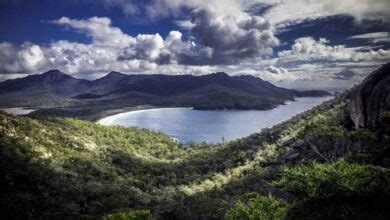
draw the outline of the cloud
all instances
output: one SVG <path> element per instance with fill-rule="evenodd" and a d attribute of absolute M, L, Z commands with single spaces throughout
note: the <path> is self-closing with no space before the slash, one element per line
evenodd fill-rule
<path fill-rule="evenodd" d="M 273 81 L 314 81 L 318 82 L 333 81 L 343 81 L 349 84 L 353 81 L 357 81 L 376 68 L 389 60 L 390 56 L 390 50 L 378 49 L 378 47 L 365 46 L 359 47 L 348 47 L 344 45 L 329 45 L 332 43 L 327 39 L 323 38 L 315 39 L 311 37 L 303 37 L 295 40 L 290 49 L 279 52 L 273 63 L 263 69 L 259 69 L 259 74 L 264 78 Z"/>
<path fill-rule="evenodd" d="M 368 33 L 360 35 L 356 35 L 348 38 L 349 39 L 364 39 L 368 40 L 373 43 L 377 43 L 390 42 L 390 32 L 376 32 L 372 33 Z"/>
<path fill-rule="evenodd" d="M 91 43 L 78 43 L 65 40 L 54 41 L 47 45 L 38 45 L 27 43 L 19 45 L 7 42 L 0 43 L 0 61 L 1 71 L 7 73 L 33 73 L 46 71 L 55 68 L 71 74 L 79 75 L 82 73 L 90 75 L 94 75 L 108 72 L 113 70 L 125 72 L 148 73 L 155 71 L 169 72 L 166 70 L 172 70 L 170 74 L 191 73 L 199 73 L 205 68 L 192 66 L 186 67 L 180 67 L 185 60 L 193 60 L 197 57 L 202 57 L 198 60 L 209 58 L 208 50 L 201 47 L 197 47 L 194 42 L 186 42 L 182 40 L 182 33 L 178 31 L 171 31 L 165 39 L 158 34 L 140 34 L 136 36 L 131 36 L 124 33 L 118 28 L 113 27 L 110 19 L 94 17 L 80 20 L 64 17 L 50 22 L 52 23 L 68 27 L 75 31 L 85 34 L 92 39 Z"/>
<path fill-rule="evenodd" d="M 126 15 L 135 15 L 140 13 L 141 9 L 141 8 L 131 0 L 103 0 L 103 4 L 108 7 L 117 7 L 121 8 L 123 13 Z"/>
<path fill-rule="evenodd" d="M 333 13 L 349 15 L 354 17 L 359 20 L 366 19 L 370 20 L 375 19 L 380 19 L 386 21 L 390 18 L 389 12 L 390 6 L 390 2 L 387 0 L 374 0 L 376 1 L 368 0 L 346 0 L 342 1 L 336 0 L 328 0 L 323 2 L 323 10 L 328 12 L 329 14 Z"/>
<path fill-rule="evenodd" d="M 34 71 L 38 69 L 42 63 L 44 59 L 44 55 L 42 50 L 39 45 L 35 45 L 28 43 L 23 44 L 19 46 L 16 46 L 10 43 L 4 42 L 0 44 L 0 66 L 1 64 L 0 70 L 11 73 L 22 72 L 29 72 Z"/>
<path fill-rule="evenodd" d="M 293 81 L 298 79 L 299 77 L 298 75 L 292 74 L 285 68 L 281 67 L 277 67 L 270 65 L 263 71 L 259 71 L 253 75 L 256 75 L 262 78 L 263 79 L 274 82 L 289 81 Z"/>
<path fill-rule="evenodd" d="M 264 19 L 258 16 L 251 16 L 245 13 L 243 13 L 236 15 L 225 15 L 220 13 L 219 10 L 211 6 L 207 7 L 194 9 L 191 13 L 191 21 L 194 25 L 190 31 L 193 35 L 198 37 L 204 47 L 212 48 L 212 55 L 211 59 L 216 63 L 233 63 L 239 60 L 249 58 L 270 56 L 273 52 L 272 48 L 280 43 L 279 42 L 272 32 L 270 24 Z"/>
<path fill-rule="evenodd" d="M 172 17 L 186 17 L 185 15 L 197 8 L 205 8 L 210 7 L 214 8 L 218 10 L 221 16 L 234 15 L 240 15 L 244 13 L 240 1 L 236 0 L 215 0 L 211 1 L 207 0 L 154 0 L 149 4 L 143 6 L 145 9 L 146 13 L 150 18 L 157 19 L 165 18 L 169 16 Z"/>
<path fill-rule="evenodd" d="M 286 27 L 305 21 L 319 19 L 331 16 L 340 15 L 346 15 L 354 17 L 357 21 L 366 20 L 381 20 L 385 22 L 388 22 L 390 18 L 390 14 L 388 12 L 390 8 L 390 2 L 387 0 L 342 0 L 344 1 L 336 0 L 258 0 L 254 0 L 249 4 L 242 0 L 244 6 L 245 4 L 245 10 L 250 10 L 254 4 L 266 4 L 272 7 L 264 13 L 264 18 L 270 21 L 270 23 L 280 28 Z"/>
<path fill-rule="evenodd" d="M 152 18 L 162 18 L 166 17 L 181 18 L 186 17 L 184 20 L 177 19 L 176 23 L 180 28 L 190 30 L 192 37 L 196 37 L 200 42 L 192 52 L 186 51 L 182 54 L 176 54 L 174 55 L 179 63 L 190 65 L 212 65 L 236 63 L 245 59 L 251 59 L 255 57 L 266 57 L 272 55 L 274 47 L 278 45 L 279 41 L 274 35 L 273 31 L 269 22 L 260 16 L 251 15 L 243 11 L 240 1 L 234 0 L 216 0 L 212 1 L 206 0 L 159 0 L 143 6 L 148 16 Z M 189 20 L 185 15 L 189 14 Z"/>
<path fill-rule="evenodd" d="M 0 43 L 0 64 L 5 72 L 15 73 L 20 72 L 29 73 L 37 71 L 45 71 L 53 68 L 60 69 L 71 74 L 83 72 L 86 73 L 94 73 L 105 72 L 113 70 L 129 72 L 144 71 L 156 68 L 156 63 L 162 53 L 172 45 L 166 45 L 160 34 L 150 35 L 140 35 L 133 37 L 122 32 L 119 28 L 113 27 L 109 18 L 102 18 L 94 17 L 83 20 L 79 20 L 63 17 L 51 22 L 52 23 L 69 27 L 78 32 L 84 33 L 92 38 L 92 43 L 87 44 L 71 42 L 64 40 L 56 41 L 44 46 L 35 45 L 27 43 L 20 45 L 13 44 L 6 42 Z"/>
<path fill-rule="evenodd" d="M 148 60 L 155 60 L 159 57 L 161 52 L 164 47 L 164 41 L 162 37 L 158 34 L 152 35 L 141 34 L 136 37 L 136 42 L 137 42 L 135 46 L 136 56 L 137 57 L 141 59 Z"/>
<path fill-rule="evenodd" d="M 207 6 L 200 4 L 201 7 L 191 10 L 191 33 L 198 38 L 201 44 L 197 45 L 193 42 L 183 42 L 181 32 L 174 31 L 169 34 L 166 41 L 158 34 L 153 35 L 147 34 L 140 34 L 134 37 L 123 33 L 119 28 L 113 27 L 109 18 L 104 18 L 94 17 L 83 20 L 72 19 L 65 17 L 52 21 L 52 23 L 67 26 L 77 31 L 85 34 L 91 37 L 93 45 L 102 47 L 123 48 L 123 52 L 120 56 L 121 60 L 130 59 L 136 59 L 145 60 L 159 64 L 163 64 L 178 63 L 186 65 L 213 65 L 231 63 L 236 63 L 244 59 L 250 59 L 254 57 L 263 57 L 272 55 L 274 46 L 278 45 L 279 41 L 274 35 L 270 27 L 269 23 L 262 18 L 257 16 L 251 16 L 242 12 L 235 15 L 228 15 L 224 13 L 212 6 Z"/>
<path fill-rule="evenodd" d="M 271 73 L 279 75 L 279 74 L 283 74 L 288 73 L 288 70 L 284 68 L 280 68 L 272 66 L 270 66 L 267 68 L 267 72 L 268 71 Z"/>
<path fill-rule="evenodd" d="M 189 30 L 193 28 L 194 26 L 194 24 L 189 20 L 176 20 L 178 21 L 174 21 L 174 22 L 180 29 Z"/>
<path fill-rule="evenodd" d="M 86 35 L 91 39 L 91 43 L 79 43 L 63 40 L 41 45 L 26 43 L 20 45 L 4 42 L 0 44 L 0 65 L 4 73 L 26 73 L 41 72 L 54 68 L 60 69 L 65 72 L 77 75 L 87 74 L 94 75 L 114 70 L 127 73 L 201 74 L 220 71 L 224 71 L 234 74 L 253 74 L 272 81 L 285 81 L 322 79 L 326 80 L 347 79 L 349 74 L 341 72 L 346 69 L 360 70 L 373 68 L 389 60 L 390 51 L 379 47 L 348 47 L 344 45 L 334 45 L 325 38 L 316 39 L 311 37 L 298 38 L 292 44 L 290 48 L 273 55 L 274 48 L 280 44 L 274 32 L 280 28 L 305 21 L 341 14 L 351 15 L 357 19 L 385 19 L 384 8 L 388 5 L 387 1 L 380 0 L 373 2 L 372 8 L 367 7 L 368 0 L 358 1 L 282 0 L 249 1 L 229 0 L 154 0 L 143 2 L 120 0 L 102 0 L 107 7 L 120 7 L 126 15 L 145 15 L 152 19 L 168 18 L 175 20 L 180 29 L 190 33 L 189 40 L 185 39 L 180 31 L 170 31 L 166 37 L 159 34 L 142 34 L 131 36 L 113 25 L 110 19 L 105 17 L 93 17 L 85 19 L 74 19 L 63 17 L 50 22 Z M 378 32 L 354 36 L 349 39 L 366 39 L 373 43 L 388 42 L 388 32 Z M 250 5 L 260 2 L 262 13 L 256 14 L 256 10 L 247 10 Z"/>
<path fill-rule="evenodd" d="M 71 19 L 67 17 L 63 17 L 59 19 L 52 21 L 52 23 L 69 26 L 82 33 L 86 34 L 92 38 L 94 44 L 98 45 L 102 45 L 120 47 L 125 47 L 135 43 L 135 39 L 132 37 L 123 33 L 119 28 L 113 27 L 111 25 L 111 20 L 106 17 L 92 17 L 85 20 L 81 20 Z"/>
<path fill-rule="evenodd" d="M 356 71 L 355 71 L 351 69 L 344 69 L 341 71 L 336 73 L 333 77 L 334 79 L 339 80 L 349 80 L 353 78 L 357 75 Z"/>
<path fill-rule="evenodd" d="M 390 50 L 379 49 L 375 50 L 370 48 L 360 47 L 347 47 L 344 45 L 340 45 L 330 46 L 326 44 L 330 41 L 324 38 L 320 38 L 318 41 L 311 37 L 303 37 L 295 40 L 294 44 L 292 45 L 291 50 L 280 51 L 278 55 L 281 59 L 278 61 L 285 63 L 300 61 L 341 61 L 346 62 L 377 61 L 386 62 L 390 57 Z"/>

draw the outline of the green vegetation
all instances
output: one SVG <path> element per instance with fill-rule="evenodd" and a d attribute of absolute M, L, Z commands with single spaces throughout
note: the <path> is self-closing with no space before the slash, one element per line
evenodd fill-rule
<path fill-rule="evenodd" d="M 270 195 L 266 197 L 256 193 L 252 193 L 243 196 L 232 208 L 228 210 L 225 219 L 229 220 L 240 219 L 250 219 L 269 220 L 273 220 L 282 219 L 285 217 L 287 209 L 289 205 L 285 201 L 276 198 Z"/>
<path fill-rule="evenodd" d="M 378 191 L 382 191 L 385 193 L 390 193 L 390 188 L 386 185 L 390 180 L 390 170 L 385 168 L 379 168 L 371 166 L 366 166 L 353 163 L 348 163 L 343 159 L 341 159 L 332 164 L 322 164 L 317 162 L 313 162 L 308 165 L 303 165 L 292 168 L 284 167 L 281 172 L 282 178 L 273 184 L 274 185 L 294 194 L 299 198 L 308 199 L 306 198 L 328 197 L 344 193 L 361 193 Z"/>
<path fill-rule="evenodd" d="M 279 187 L 295 195 L 297 199 L 292 207 L 287 213 L 288 218 L 295 219 L 312 219 L 358 219 L 377 218 L 381 219 L 390 216 L 386 206 L 389 202 L 390 188 L 388 184 L 390 181 L 390 169 L 368 165 L 361 165 L 354 163 L 348 163 L 343 158 L 332 164 L 321 164 L 316 162 L 291 168 L 284 167 L 281 172 L 281 179 L 272 183 L 274 186 Z"/>
<path fill-rule="evenodd" d="M 103 220 L 150 220 L 155 219 L 150 211 L 151 210 L 136 210 L 134 211 L 120 212 L 112 214 L 108 214 L 103 217 Z"/>
<path fill-rule="evenodd" d="M 183 146 L 164 134 L 143 129 L 115 126 L 109 127 L 70 118 L 44 117 L 27 118 L 13 116 L 0 111 L 0 182 L 1 186 L 0 205 L 3 216 L 23 218 L 53 218 L 75 217 L 116 219 L 191 218 L 214 219 L 278 219 L 282 218 L 301 219 L 310 218 L 324 219 L 338 216 L 347 218 L 388 216 L 388 211 L 383 207 L 388 201 L 389 170 L 389 143 L 380 133 L 364 129 L 354 130 L 348 127 L 343 113 L 347 104 L 345 96 L 340 96 L 278 125 L 235 141 L 212 145 L 203 143 Z"/>

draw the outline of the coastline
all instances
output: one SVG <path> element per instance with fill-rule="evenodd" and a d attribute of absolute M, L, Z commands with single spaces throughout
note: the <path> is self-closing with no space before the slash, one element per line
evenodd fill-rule
<path fill-rule="evenodd" d="M 120 114 L 125 114 L 125 113 L 141 111 L 148 110 L 164 108 L 164 107 L 159 106 L 147 105 L 143 105 L 139 106 L 123 107 L 122 108 L 112 109 L 108 110 L 100 111 L 95 114 L 87 116 L 88 117 L 84 119 L 92 122 L 97 123 L 103 119 L 109 117 Z"/>
<path fill-rule="evenodd" d="M 28 107 L 0 107 L 0 111 L 1 110 L 13 115 L 26 115 L 31 114 L 29 113 L 39 110 L 37 109 L 36 109 Z"/>
<path fill-rule="evenodd" d="M 184 109 L 193 109 L 193 107 L 157 107 L 153 108 L 147 108 L 143 109 L 126 111 L 127 112 L 121 112 L 119 113 L 106 116 L 95 121 L 95 123 L 102 125 L 105 125 L 110 126 L 106 123 L 108 122 L 111 122 L 115 120 L 119 117 L 121 117 L 127 115 L 138 113 L 153 111 L 164 109 L 179 109 L 177 108 Z M 106 120 L 108 121 L 106 122 L 102 122 Z"/>
<path fill-rule="evenodd" d="M 112 125 L 112 122 L 123 116 L 138 113 L 153 111 L 164 109 L 179 109 L 177 108 L 186 109 L 190 109 L 202 111 L 235 111 L 239 110 L 246 111 L 250 110 L 265 111 L 279 108 L 282 106 L 291 104 L 298 101 L 297 99 L 302 98 L 306 98 L 304 97 L 296 97 L 294 98 L 296 99 L 287 101 L 284 103 L 276 106 L 276 107 L 268 109 L 199 109 L 192 107 L 173 107 L 151 106 L 146 106 L 148 107 L 141 106 L 124 108 L 106 111 L 96 114 L 100 116 L 100 117 L 92 121 L 98 124 L 103 125 L 109 126 Z M 330 98 L 335 96 L 331 95 L 328 95 L 330 96 L 322 96 L 324 97 L 328 97 Z M 315 98 L 319 98 L 321 97 L 317 97 Z"/>
<path fill-rule="evenodd" d="M 10 114 L 29 116 L 33 117 L 38 116 L 47 115 L 57 117 L 70 117 L 93 122 L 99 124 L 107 124 L 101 121 L 107 119 L 105 118 L 120 114 L 126 114 L 148 110 L 152 110 L 172 108 L 186 108 L 203 111 L 211 110 L 209 111 L 218 110 L 237 110 L 256 110 L 265 111 L 275 109 L 280 107 L 284 105 L 288 105 L 297 101 L 297 98 L 305 98 L 303 97 L 295 97 L 294 100 L 288 100 L 283 103 L 278 105 L 271 108 L 230 108 L 219 109 L 213 108 L 202 108 L 200 109 L 195 107 L 181 106 L 167 106 L 145 105 L 133 106 L 129 107 L 109 108 L 113 106 L 109 106 L 103 107 L 104 106 L 78 107 L 56 108 L 43 108 L 21 107 L 17 106 L 13 107 L 9 106 L 5 107 L 0 107 L 0 109 L 9 110 L 7 109 L 26 110 L 21 113 L 15 112 Z M 332 94 L 326 97 L 334 97 Z"/>
<path fill-rule="evenodd" d="M 331 99 L 333 96 L 325 97 L 298 97 L 295 101 L 287 102 L 285 104 L 269 110 L 239 110 L 235 109 L 227 110 L 210 111 L 197 110 L 192 108 L 174 107 L 146 109 L 142 109 L 125 112 L 99 119 L 96 123 L 100 125 L 109 126 L 120 125 L 126 127 L 138 127 L 161 132 L 169 136 L 177 139 L 184 144 L 192 142 L 199 143 L 203 141 L 211 143 L 219 143 L 222 136 L 228 141 L 237 139 L 259 131 L 265 128 L 269 128 L 288 120 L 295 116 L 313 108 L 318 105 Z M 236 120 L 231 120 L 220 123 L 214 123 L 213 118 L 226 119 L 226 115 Z M 178 113 L 180 116 L 178 120 L 175 118 Z M 222 126 L 230 127 L 229 130 Z"/>

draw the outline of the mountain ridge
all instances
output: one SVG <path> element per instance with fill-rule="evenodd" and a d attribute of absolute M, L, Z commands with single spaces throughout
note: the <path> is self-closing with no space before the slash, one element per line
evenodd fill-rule
<path fill-rule="evenodd" d="M 8 80 L 0 83 L 0 105 L 7 106 L 25 106 L 39 108 L 107 108 L 111 109 L 143 105 L 150 105 L 164 107 L 193 107 L 197 109 L 271 109 L 288 101 L 292 101 L 295 97 L 310 96 L 325 96 L 330 94 L 324 91 L 300 91 L 278 87 L 260 78 L 252 76 L 230 76 L 224 72 L 218 72 L 206 75 L 195 76 L 191 75 L 136 74 L 129 75 L 113 71 L 98 79 L 93 80 L 77 79 L 58 70 L 51 70 L 41 74 L 33 75 L 18 79 Z"/>

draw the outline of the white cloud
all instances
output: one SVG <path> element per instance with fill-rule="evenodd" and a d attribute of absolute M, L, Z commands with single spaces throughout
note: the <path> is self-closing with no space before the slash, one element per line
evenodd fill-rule
<path fill-rule="evenodd" d="M 273 51 L 272 48 L 280 43 L 274 35 L 273 31 L 269 22 L 261 17 L 248 14 L 242 9 L 240 1 L 236 0 L 215 0 L 211 1 L 207 0 L 156 0 L 149 4 L 143 6 L 147 15 L 153 19 L 160 19 L 168 16 L 179 19 L 176 23 L 180 28 L 190 30 L 192 35 L 198 38 L 201 43 L 198 45 L 196 54 L 187 52 L 183 56 L 175 55 L 180 63 L 192 65 L 201 65 L 208 64 L 212 65 L 228 63 L 236 63 L 244 59 L 250 59 L 261 56 L 262 57 L 272 55 Z M 179 20 L 183 18 L 191 18 L 188 20 Z"/>
<path fill-rule="evenodd" d="M 31 69 L 33 70 L 44 58 L 44 56 L 40 46 L 36 45 L 34 45 L 24 48 L 20 51 L 19 50 L 18 56 L 26 69 Z"/>
<path fill-rule="evenodd" d="M 4 42 L 0 44 L 0 61 L 1 69 L 6 72 L 29 72 L 37 70 L 43 62 L 44 58 L 44 54 L 39 45 L 35 45 L 28 43 L 23 44 L 19 46 L 16 46 L 10 43 Z"/>
<path fill-rule="evenodd" d="M 110 19 L 95 17 L 80 20 L 63 17 L 50 23 L 69 27 L 74 30 L 85 34 L 91 37 L 92 43 L 87 44 L 81 43 L 71 42 L 64 40 L 56 41 L 44 46 L 28 44 L 17 45 L 5 42 L 0 44 L 0 64 L 5 72 L 22 72 L 29 73 L 39 71 L 45 71 L 52 68 L 60 69 L 66 72 L 73 74 L 82 72 L 92 74 L 115 70 L 127 72 L 142 72 L 155 69 L 161 64 L 175 64 L 179 63 L 181 55 L 185 55 L 195 57 L 201 50 L 194 50 L 195 46 L 195 42 L 186 42 L 182 41 L 182 34 L 178 31 L 171 31 L 165 40 L 158 34 L 140 34 L 134 37 L 123 33 L 119 28 L 113 27 Z"/>
<path fill-rule="evenodd" d="M 137 43 L 135 47 L 135 49 L 137 52 L 137 57 L 139 57 L 146 60 L 156 60 L 159 56 L 161 52 L 164 47 L 164 41 L 160 35 L 159 34 L 151 35 L 147 35 L 141 34 L 136 37 L 136 39 Z"/>
<path fill-rule="evenodd" d="M 59 19 L 51 22 L 61 25 L 67 25 L 73 28 L 78 31 L 86 34 L 92 38 L 94 44 L 99 45 L 111 46 L 120 47 L 125 47 L 135 43 L 135 39 L 129 35 L 125 34 L 118 28 L 111 26 L 111 20 L 106 17 L 94 17 L 84 20 L 69 19 L 68 17 L 63 17 Z"/>
<path fill-rule="evenodd" d="M 357 19 L 358 21 L 366 19 L 379 19 L 388 22 L 390 18 L 390 1 L 386 0 L 307 0 L 254 0 L 249 2 L 246 0 L 241 0 L 242 3 L 248 11 L 253 4 L 263 4 L 272 5 L 273 7 L 265 13 L 264 18 L 270 21 L 274 25 L 280 28 L 285 27 L 305 21 L 318 19 L 336 15 L 348 15 Z"/>
<path fill-rule="evenodd" d="M 364 39 L 368 40 L 373 43 L 379 43 L 386 42 L 390 42 L 390 32 L 376 32 L 372 33 L 367 33 L 365 34 L 352 36 L 347 39 Z"/>
<path fill-rule="evenodd" d="M 155 0 L 150 4 L 144 6 L 147 13 L 149 17 L 154 18 L 160 18 L 168 16 L 178 17 L 182 17 L 186 13 L 195 9 L 204 9 L 208 7 L 217 9 L 220 15 L 223 16 L 231 15 L 236 16 L 242 15 L 244 13 L 242 9 L 240 1 L 236 0 L 212 0 L 214 1 L 206 0 Z"/>
<path fill-rule="evenodd" d="M 285 50 L 278 53 L 278 55 L 281 59 L 278 62 L 285 63 L 300 61 L 342 61 L 344 62 L 349 61 L 353 62 L 370 61 L 379 61 L 386 62 L 390 57 L 390 50 L 379 49 L 375 50 L 372 49 L 367 51 L 364 47 L 347 47 L 344 45 L 339 45 L 331 46 L 327 45 L 328 41 L 327 39 L 321 38 L 317 41 L 311 37 L 303 37 L 295 40 L 295 43 L 292 45 L 291 50 Z"/>
<path fill-rule="evenodd" d="M 78 43 L 62 40 L 53 42 L 46 46 L 33 45 L 28 43 L 17 45 L 5 42 L 0 44 L 0 64 L 4 72 L 17 73 L 23 72 L 28 73 L 56 68 L 72 74 L 83 72 L 88 73 L 104 72 L 113 70 L 129 72 L 142 71 L 156 68 L 155 60 L 165 48 L 164 41 L 160 35 L 140 35 L 133 37 L 123 33 L 119 28 L 112 27 L 110 19 L 94 17 L 84 20 L 69 19 L 66 16 L 52 22 L 54 23 L 68 26 L 77 31 L 84 33 L 92 38 L 92 43 L 88 44 Z M 128 59 L 123 59 L 127 56 L 132 56 Z"/>
<path fill-rule="evenodd" d="M 271 73 L 279 75 L 280 74 L 284 74 L 288 73 L 288 70 L 284 68 L 280 68 L 272 66 L 270 66 L 266 69 Z"/>
<path fill-rule="evenodd" d="M 176 20 L 178 21 L 174 21 L 174 22 L 180 29 L 189 30 L 193 28 L 194 26 L 194 24 L 189 20 Z"/>
<path fill-rule="evenodd" d="M 104 18 L 94 17 L 84 20 L 77 20 L 64 17 L 51 22 L 56 24 L 68 26 L 77 31 L 85 34 L 91 37 L 93 46 L 108 47 L 112 47 L 111 50 L 123 49 L 120 59 L 139 59 L 160 64 L 179 63 L 189 65 L 204 65 L 208 64 L 212 65 L 228 63 L 236 63 L 244 59 L 249 59 L 260 56 L 270 56 L 273 52 L 272 47 L 278 45 L 279 41 L 273 34 L 268 22 L 261 17 L 248 15 L 240 10 L 239 4 L 235 7 L 228 7 L 230 11 L 237 13 L 235 14 L 226 14 L 225 10 L 221 14 L 221 9 L 216 7 L 222 5 L 220 0 L 208 5 L 203 1 L 183 2 L 182 1 L 165 3 L 169 10 L 175 11 L 177 7 L 187 6 L 196 7 L 191 10 L 191 22 L 193 26 L 191 29 L 192 34 L 198 36 L 201 44 L 197 45 L 193 42 L 183 42 L 181 32 L 178 36 L 178 31 L 171 32 L 166 41 L 158 34 L 140 34 L 134 37 L 123 33 L 119 28 L 113 27 L 109 18 Z M 168 40 L 174 36 L 171 34 L 176 34 L 174 41 Z M 228 0 L 232 2 L 235 0 Z"/>
<path fill-rule="evenodd" d="M 270 65 L 272 66 L 268 66 L 265 71 L 260 71 L 255 75 L 257 75 L 266 80 L 274 82 L 287 81 L 293 81 L 299 79 L 299 76 L 295 74 L 291 74 L 286 68 L 281 67 L 277 67 Z"/>

